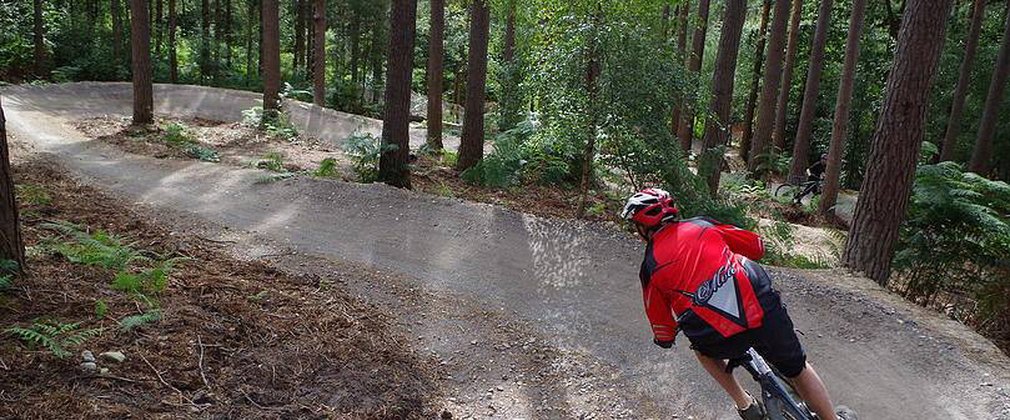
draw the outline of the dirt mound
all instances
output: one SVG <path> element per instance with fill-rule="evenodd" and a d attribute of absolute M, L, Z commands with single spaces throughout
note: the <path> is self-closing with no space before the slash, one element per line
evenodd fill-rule
<path fill-rule="evenodd" d="M 80 323 L 83 329 L 103 328 L 102 334 L 71 350 L 72 355 L 60 360 L 48 352 L 28 349 L 19 341 L 5 340 L 0 352 L 3 374 L 0 378 L 0 416 L 51 418 L 74 416 L 224 416 L 236 418 L 279 416 L 431 417 L 439 391 L 433 381 L 434 363 L 392 343 L 404 341 L 384 315 L 338 288 L 343 272 L 324 276 L 289 276 L 261 263 L 236 261 L 215 248 L 221 245 L 203 238 L 180 235 L 143 221 L 117 200 L 75 182 L 39 163 L 17 166 L 18 184 L 31 186 L 44 197 L 23 209 L 30 273 L 1 296 L 0 324 L 27 326 L 39 318 Z M 129 238 L 134 247 L 158 254 L 188 257 L 171 275 L 167 289 L 158 296 L 163 319 L 125 332 L 115 321 L 144 312 L 135 296 L 111 290 L 112 271 L 73 263 L 39 245 L 53 233 L 43 228 L 44 222 L 63 220 Z M 122 364 L 98 362 L 111 370 L 105 375 L 82 373 L 78 368 L 84 348 L 97 353 L 116 350 L 127 355 Z"/>

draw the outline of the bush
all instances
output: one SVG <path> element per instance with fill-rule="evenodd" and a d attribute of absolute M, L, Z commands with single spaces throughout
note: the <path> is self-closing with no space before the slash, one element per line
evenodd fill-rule
<path fill-rule="evenodd" d="M 342 147 L 352 160 L 352 169 L 356 174 L 360 182 L 368 183 L 375 182 L 378 178 L 378 165 L 382 154 L 388 152 L 397 150 L 397 145 L 391 144 L 383 145 L 380 139 L 375 137 L 369 133 L 355 133 L 347 139 Z"/>

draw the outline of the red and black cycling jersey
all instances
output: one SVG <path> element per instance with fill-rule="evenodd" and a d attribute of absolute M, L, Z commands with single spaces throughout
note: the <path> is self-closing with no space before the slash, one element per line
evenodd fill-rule
<path fill-rule="evenodd" d="M 752 232 L 704 218 L 696 218 L 668 224 L 654 234 L 648 244 L 640 274 L 646 311 L 657 343 L 672 343 L 677 331 L 678 321 L 688 317 L 702 321 L 693 323 L 710 327 L 723 336 L 727 337 L 762 326 L 764 312 L 754 288 L 764 289 L 764 285 L 753 284 L 765 281 L 754 277 L 751 260 L 758 260 L 764 255 L 764 248 L 760 237 Z"/>

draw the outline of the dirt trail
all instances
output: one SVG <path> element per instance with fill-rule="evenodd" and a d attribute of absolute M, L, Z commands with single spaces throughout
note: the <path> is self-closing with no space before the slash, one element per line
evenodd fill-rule
<path fill-rule="evenodd" d="M 490 206 L 434 197 L 386 187 L 299 178 L 266 185 L 254 184 L 263 172 L 203 163 L 152 159 L 123 153 L 88 139 L 68 126 L 68 121 L 96 114 L 127 114 L 130 100 L 120 84 L 75 84 L 4 89 L 4 105 L 11 131 L 44 153 L 51 154 L 88 181 L 168 214 L 181 229 L 206 224 L 240 242 L 235 250 L 253 257 L 285 251 L 280 263 L 295 271 L 318 271 L 344 260 L 368 264 L 401 280 L 379 284 L 348 281 L 351 289 L 378 302 L 387 302 L 424 346 L 444 360 L 453 378 L 446 380 L 450 405 L 464 415 L 511 417 L 622 417 L 737 418 L 683 343 L 670 352 L 653 347 L 641 306 L 637 269 L 642 246 L 620 232 L 598 225 L 543 219 Z M 1010 419 L 1010 362 L 991 343 L 966 328 L 893 297 L 866 280 L 841 276 L 836 273 L 772 270 L 809 352 L 839 403 L 855 407 L 865 419 Z M 248 94 L 207 88 L 157 86 L 156 112 L 232 121 L 256 100 Z M 322 115 L 317 127 L 341 126 Z"/>

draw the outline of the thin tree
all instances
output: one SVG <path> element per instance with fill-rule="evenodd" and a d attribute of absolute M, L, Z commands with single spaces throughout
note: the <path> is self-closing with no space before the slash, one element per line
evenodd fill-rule
<path fill-rule="evenodd" d="M 688 25 L 688 20 L 690 12 L 690 0 L 685 0 L 678 8 L 678 14 L 677 45 L 677 57 L 687 62 L 686 57 L 686 49 Z M 671 134 L 677 137 L 681 118 L 682 109 L 678 102 L 673 108 L 671 116 Z"/>
<path fill-rule="evenodd" d="M 161 48 L 164 36 L 164 30 L 161 25 L 163 21 L 163 0 L 156 0 L 155 5 L 155 12 L 152 18 L 152 32 L 154 51 L 154 57 L 160 57 L 161 53 Z"/>
<path fill-rule="evenodd" d="M 904 217 L 924 131 L 925 117 L 931 90 L 935 76 L 953 0 L 908 0 L 898 39 L 896 52 L 885 90 L 886 94 L 867 160 L 867 169 L 842 259 L 843 265 L 860 272 L 886 286 L 900 226 Z"/>
<path fill-rule="evenodd" d="M 24 247 L 20 231 L 19 216 L 15 198 L 15 189 L 13 181 L 6 132 L 6 123 L 1 102 L 0 105 L 0 196 L 2 211 L 0 211 L 0 260 L 7 260 L 17 262 L 19 270 L 23 270 L 25 261 Z"/>
<path fill-rule="evenodd" d="M 705 177 L 710 191 L 714 196 L 717 192 L 723 163 L 724 147 L 728 143 L 734 84 L 734 79 L 738 58 L 742 31 L 746 15 L 746 0 L 727 0 L 713 79 L 713 98 L 710 112 L 711 116 L 705 124 L 704 149 L 699 172 Z"/>
<path fill-rule="evenodd" d="M 1001 104 L 1003 100 L 1008 78 L 1010 74 L 1010 2 L 1007 3 L 1006 21 L 1000 50 L 997 58 L 996 67 L 991 80 L 983 114 L 976 142 L 968 169 L 980 175 L 987 175 L 991 167 L 992 150 L 997 124 L 1002 110 Z"/>
<path fill-rule="evenodd" d="M 296 0 L 293 2 L 294 12 L 294 33 L 293 56 L 293 69 L 298 72 L 303 64 L 305 45 L 305 26 L 306 16 L 304 3 L 312 0 Z"/>
<path fill-rule="evenodd" d="M 602 23 L 603 12 L 601 3 L 597 3 L 597 9 L 592 17 L 591 32 L 588 42 L 585 87 L 587 94 L 586 114 L 588 114 L 587 135 L 586 145 L 583 154 L 580 185 L 580 199 L 576 215 L 581 218 L 585 213 L 592 173 L 593 164 L 595 160 L 596 150 L 596 140 L 599 121 L 597 105 L 599 93 L 599 79 L 602 67 L 601 49 L 598 40 L 599 29 Z"/>
<path fill-rule="evenodd" d="M 867 0 L 854 0 L 846 44 L 846 51 L 837 98 L 827 161 L 823 191 L 818 210 L 823 214 L 833 214 L 839 190 L 841 166 L 847 136 L 855 74 L 860 52 L 860 40 L 863 30 Z"/>
<path fill-rule="evenodd" d="M 794 65 L 798 43 L 798 32 L 800 20 L 802 14 L 803 0 L 793 0 L 792 9 L 792 15 L 790 25 L 784 69 L 782 75 L 781 87 L 776 107 L 776 120 L 773 135 L 774 144 L 777 150 L 784 151 L 786 147 L 785 134 L 788 110 L 788 104 L 791 91 Z"/>
<path fill-rule="evenodd" d="M 153 123 L 153 97 L 152 70 L 150 50 L 150 29 L 147 0 L 131 0 L 131 29 L 133 100 L 133 125 L 143 125 Z"/>
<path fill-rule="evenodd" d="M 699 0 L 698 14 L 696 22 L 695 31 L 692 37 L 693 51 L 689 58 L 688 69 L 692 75 L 698 75 L 702 65 L 707 29 L 710 6 L 710 0 Z M 681 147 L 686 155 L 690 154 L 693 139 L 695 115 L 690 106 L 685 106 L 683 109 L 677 133 L 680 140 Z"/>
<path fill-rule="evenodd" d="M 749 153 L 748 170 L 753 172 L 757 170 L 762 156 L 767 153 L 776 116 L 776 104 L 782 76 L 786 33 L 788 20 L 790 19 L 789 9 L 790 5 L 788 1 L 783 0 L 774 2 L 768 48 L 768 53 L 766 59 L 762 91 L 758 108 L 758 113 L 755 131 L 751 140 L 751 149 Z"/>
<path fill-rule="evenodd" d="M 755 57 L 753 63 L 750 92 L 746 103 L 743 132 L 740 147 L 740 155 L 745 162 L 749 161 L 749 156 L 754 125 L 755 112 L 760 91 L 762 71 L 764 60 L 765 47 L 767 39 L 767 28 L 771 10 L 772 0 L 764 0 L 755 49 Z"/>
<path fill-rule="evenodd" d="M 112 19 L 112 26 L 113 44 L 112 48 L 113 54 L 113 62 L 115 66 L 119 66 L 122 62 L 122 13 L 120 0 L 111 0 L 110 7 L 110 12 Z"/>
<path fill-rule="evenodd" d="M 263 104 L 263 124 L 271 123 L 277 120 L 279 112 L 280 66 L 279 14 L 278 5 L 278 0 L 262 0 L 262 8 L 261 12 L 263 37 L 261 42 L 263 51 L 261 59 L 263 68 L 264 81 Z"/>
<path fill-rule="evenodd" d="M 314 37 L 313 48 L 314 52 L 313 65 L 313 78 L 314 82 L 313 101 L 316 105 L 322 107 L 325 103 L 325 73 L 326 69 L 325 48 L 326 48 L 325 39 L 327 25 L 326 18 L 326 9 L 325 0 L 314 0 Z"/>
<path fill-rule="evenodd" d="M 439 151 L 443 149 L 442 134 L 443 103 L 442 99 L 443 91 L 443 80 L 445 13 L 445 0 L 430 0 L 430 35 L 427 71 L 427 143 L 432 150 Z"/>
<path fill-rule="evenodd" d="M 833 0 L 821 0 L 809 62 L 809 66 L 796 136 L 794 143 L 789 178 L 790 182 L 799 182 L 804 178 L 804 174 L 809 162 L 810 144 L 816 112 L 816 105 L 819 93 L 823 68 L 826 43 L 830 22 Z"/>
<path fill-rule="evenodd" d="M 176 5 L 176 0 L 168 0 L 168 17 L 169 21 L 168 28 L 168 42 L 169 64 L 169 81 L 172 83 L 178 83 L 178 64 L 176 42 L 176 28 L 177 24 Z"/>
<path fill-rule="evenodd" d="M 34 34 L 34 69 L 36 77 L 44 77 L 46 74 L 45 62 L 46 58 L 46 51 L 44 41 L 44 31 L 45 31 L 42 11 L 42 0 L 34 0 L 33 4 L 34 14 L 33 12 Z"/>
<path fill-rule="evenodd" d="M 475 0 L 471 6 L 471 18 L 468 55 L 467 86 L 464 111 L 464 121 L 457 165 L 457 170 L 462 171 L 470 168 L 483 159 L 485 94 L 487 69 L 490 10 L 485 0 Z"/>
<path fill-rule="evenodd" d="M 410 143 L 409 128 L 412 61 L 416 24 L 416 16 L 417 0 L 393 0 L 391 16 L 385 98 L 385 111 L 382 134 L 382 144 L 387 150 L 381 155 L 379 169 L 379 179 L 387 184 L 402 188 L 411 188 L 411 182 L 408 164 Z"/>
<path fill-rule="evenodd" d="M 254 50 L 253 46 L 254 42 L 253 32 L 254 27 L 260 26 L 256 23 L 260 20 L 256 16 L 259 9 L 257 6 L 258 0 L 247 0 L 247 11 L 246 40 L 246 64 L 245 62 L 246 78 L 248 82 L 256 73 L 253 66 L 254 58 Z M 254 68 L 258 70 L 258 66 Z"/>
<path fill-rule="evenodd" d="M 977 50 L 978 42 L 985 13 L 985 0 L 974 0 L 969 32 L 965 45 L 965 52 L 960 65 L 959 78 L 952 99 L 951 109 L 938 161 L 948 161 L 953 159 L 957 144 L 957 140 L 962 128 L 962 119 L 965 101 L 969 86 L 971 73 Z"/>

